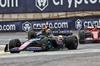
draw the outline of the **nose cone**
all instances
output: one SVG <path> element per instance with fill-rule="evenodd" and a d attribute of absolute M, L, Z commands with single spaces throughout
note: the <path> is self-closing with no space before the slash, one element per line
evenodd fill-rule
<path fill-rule="evenodd" d="M 93 33 L 93 38 L 94 40 L 98 40 L 98 32 L 96 31 L 91 33 Z"/>

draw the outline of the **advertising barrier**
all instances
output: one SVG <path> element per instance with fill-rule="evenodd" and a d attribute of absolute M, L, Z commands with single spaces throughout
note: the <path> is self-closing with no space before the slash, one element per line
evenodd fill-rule
<path fill-rule="evenodd" d="M 78 11 L 96 11 L 100 10 L 100 6 L 99 8 L 100 4 L 100 0 L 0 0 L 0 13 L 28 13 L 33 12 L 31 13 L 40 12 L 63 12 Z"/>
<path fill-rule="evenodd" d="M 38 21 L 29 21 L 15 22 L 0 22 L 0 32 L 28 32 L 32 30 L 33 28 L 36 29 L 40 29 L 41 27 L 45 27 L 47 25 L 52 29 L 58 30 L 56 29 L 67 30 L 81 30 L 87 27 L 93 27 L 93 25 L 94 23 L 97 27 L 100 26 L 100 18 L 93 18 L 95 19 L 92 18 L 90 19 L 72 19 L 58 20 L 52 20 Z"/>

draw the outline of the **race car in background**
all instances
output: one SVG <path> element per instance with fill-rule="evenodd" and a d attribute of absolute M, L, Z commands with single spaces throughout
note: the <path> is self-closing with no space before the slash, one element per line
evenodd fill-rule
<path fill-rule="evenodd" d="M 4 50 L 6 52 L 15 53 L 19 53 L 21 51 L 46 51 L 57 50 L 65 48 L 69 48 L 67 49 L 72 50 L 77 49 L 78 45 L 78 41 L 76 36 L 72 35 L 74 33 L 72 33 L 68 31 L 59 31 L 45 30 L 43 29 L 38 32 L 36 32 L 32 31 L 28 33 L 28 40 L 26 42 L 22 43 L 21 43 L 19 39 L 13 39 L 8 43 L 10 44 L 7 44 Z"/>
<path fill-rule="evenodd" d="M 86 42 L 87 41 L 91 41 L 96 42 L 100 41 L 100 28 L 98 27 L 88 27 L 84 30 L 79 31 L 79 43 L 82 44 Z"/>

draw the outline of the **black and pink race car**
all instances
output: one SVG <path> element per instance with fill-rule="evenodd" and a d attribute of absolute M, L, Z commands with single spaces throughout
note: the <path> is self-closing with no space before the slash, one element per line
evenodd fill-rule
<path fill-rule="evenodd" d="M 42 31 L 40 31 L 37 33 L 33 31 L 29 32 L 28 35 L 28 40 L 26 42 L 22 43 L 21 43 L 19 39 L 13 39 L 8 43 L 10 44 L 7 44 L 4 50 L 6 52 L 14 53 L 18 53 L 22 51 L 48 51 L 57 50 L 65 48 L 68 48 L 70 50 L 77 49 L 78 45 L 78 41 L 76 36 L 72 35 L 74 33 L 72 33 L 68 31 L 45 31 L 45 34 L 44 31 L 40 30 Z"/>

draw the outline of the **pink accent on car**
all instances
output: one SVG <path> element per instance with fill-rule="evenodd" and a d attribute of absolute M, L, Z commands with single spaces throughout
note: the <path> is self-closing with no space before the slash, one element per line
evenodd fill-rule
<path fill-rule="evenodd" d="M 25 49 L 23 48 L 27 47 L 27 45 L 28 45 L 32 42 L 26 42 L 18 49 L 20 50 Z"/>

